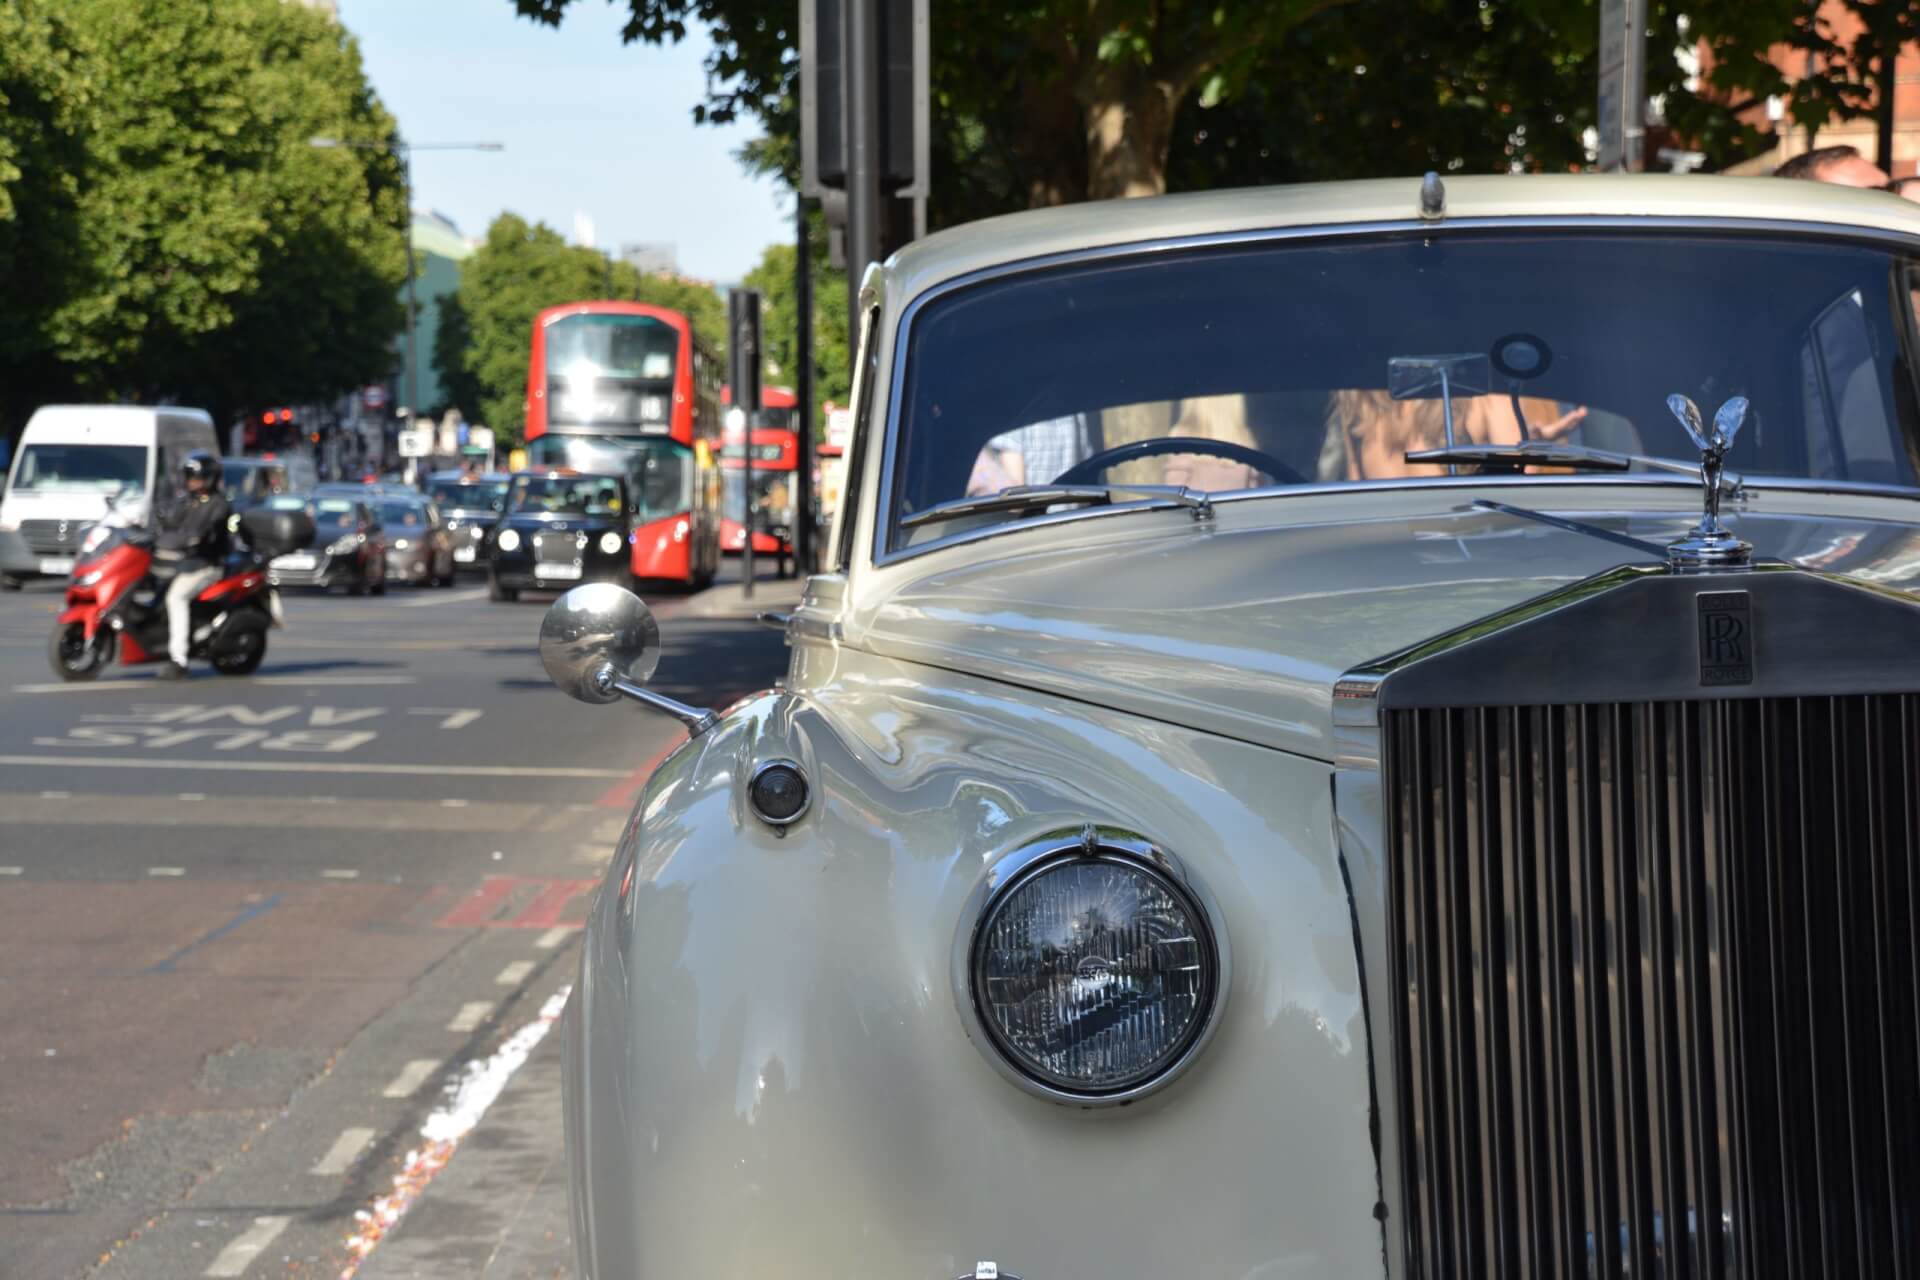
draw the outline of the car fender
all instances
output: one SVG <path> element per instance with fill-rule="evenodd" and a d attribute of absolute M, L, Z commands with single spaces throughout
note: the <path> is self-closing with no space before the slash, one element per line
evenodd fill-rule
<path fill-rule="evenodd" d="M 585 1276 L 946 1277 L 989 1257 L 1021 1276 L 1194 1274 L 1242 1277 L 1378 1275 L 1382 1255 L 1364 1007 L 1347 893 L 1333 838 L 1331 769 L 1323 762 L 950 673 L 841 650 L 825 682 L 748 701 L 662 763 L 637 802 L 592 913 L 566 1032 L 567 1123 L 576 1240 Z M 1174 852 L 1219 908 L 1234 960 L 1213 1040 L 1176 1081 L 1130 1106 L 1085 1108 L 1046 1099 L 1013 1083 L 970 1036 L 954 971 L 955 942 L 995 861 L 1043 832 L 1089 820 L 1139 831 Z M 775 757 L 797 761 L 812 780 L 811 807 L 782 833 L 751 814 L 744 787 L 754 768 Z"/>

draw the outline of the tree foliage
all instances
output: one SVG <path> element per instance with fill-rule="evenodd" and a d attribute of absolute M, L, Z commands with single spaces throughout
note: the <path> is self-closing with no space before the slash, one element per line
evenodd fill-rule
<path fill-rule="evenodd" d="M 1037 204 L 1164 189 L 1441 171 L 1565 170 L 1585 165 L 1598 78 L 1598 0 L 1302 0 L 1233 4 L 1179 0 L 982 0 L 932 6 L 932 224 L 938 227 Z M 1914 39 L 1920 11 L 1903 0 L 1840 0 L 1857 22 L 1835 31 L 1812 0 L 1650 0 L 1647 84 L 1677 131 L 1719 168 L 1769 145 L 1738 111 L 1773 93 L 1788 98 L 1791 118 L 1804 127 L 1862 111 L 1887 50 Z M 696 120 L 758 119 L 767 135 L 744 153 L 757 168 L 797 175 L 796 36 L 793 0 L 628 0 L 628 40 L 673 41 L 699 23 L 712 38 L 707 99 L 692 106 Z M 1790 86 L 1768 55 L 1781 42 L 1816 59 L 1816 74 Z M 514 0 L 521 13 L 540 21 L 559 23 L 572 0 Z M 1706 80 L 1696 88 L 1677 50 L 1707 49 Z"/>
<path fill-rule="evenodd" d="M 849 403 L 851 357 L 848 334 L 847 286 L 844 272 L 827 267 L 823 226 L 815 226 L 815 241 L 810 247 L 813 332 L 813 404 L 805 407 L 817 433 L 825 427 L 818 409 L 828 400 L 843 406 Z M 798 312 L 796 250 L 792 244 L 771 244 L 741 283 L 763 294 L 762 341 L 765 363 L 763 378 L 769 383 L 797 386 L 798 350 Z"/>
<path fill-rule="evenodd" d="M 641 275 L 628 263 L 611 261 L 599 250 L 568 245 L 555 230 L 508 212 L 496 218 L 479 248 L 463 262 L 458 292 L 442 302 L 440 340 L 436 341 L 433 361 L 445 387 L 460 388 L 469 400 L 453 397 L 468 417 L 488 424 L 502 440 L 520 441 L 525 429 L 525 395 L 534 318 L 542 309 L 571 302 L 607 298 L 645 302 L 686 313 L 719 355 L 725 351 L 725 305 L 710 285 L 674 277 Z"/>
<path fill-rule="evenodd" d="M 41 398 L 177 400 L 204 405 L 223 418 L 259 402 L 322 399 L 386 372 L 400 315 L 396 292 L 405 269 L 404 208 L 396 163 L 385 151 L 316 151 L 308 143 L 316 134 L 387 142 L 394 126 L 366 82 L 355 47 L 336 24 L 309 9 L 272 0 L 222 0 L 131 6 L 115 0 L 11 0 L 0 18 L 0 264 L 7 272 L 9 300 L 0 328 L 0 410 L 11 423 Z"/>

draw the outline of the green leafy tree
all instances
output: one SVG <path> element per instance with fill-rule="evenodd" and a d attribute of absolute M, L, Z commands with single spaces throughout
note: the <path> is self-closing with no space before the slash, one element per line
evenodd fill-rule
<path fill-rule="evenodd" d="M 470 333 L 462 365 L 476 387 L 478 419 L 494 429 L 497 439 L 518 441 L 524 438 L 526 381 L 534 316 L 545 307 L 601 296 L 606 292 L 607 267 L 604 255 L 569 246 L 555 230 L 508 213 L 500 215 L 489 227 L 483 244 L 462 263 L 460 284 L 454 298 Z"/>
<path fill-rule="evenodd" d="M 0 11 L 0 78 L 9 101 L 0 138 L 0 189 L 26 182 L 32 198 L 8 196 L 6 260 L 31 264 L 8 281 L 25 281 L 26 306 L 10 297 L 0 341 L 0 370 L 25 359 L 34 398 L 176 398 L 210 407 L 222 418 L 264 400 L 322 399 L 387 369 L 405 253 L 397 170 L 384 152 L 317 154 L 307 143 L 316 134 L 386 139 L 393 126 L 367 84 L 354 45 L 323 15 L 275 0 L 224 0 L 131 7 L 113 0 L 64 0 L 56 7 L 17 0 Z"/>
<path fill-rule="evenodd" d="M 1188 0 L 1000 0 L 996 3 L 933 5 L 931 84 L 942 152 L 976 155 L 992 168 L 977 176 L 1032 205 L 1164 191 L 1175 117 L 1189 97 L 1210 104 L 1231 96 L 1257 68 L 1266 47 L 1333 0 L 1262 0 L 1258 3 Z M 726 122 L 744 114 L 758 117 L 781 137 L 795 136 L 791 86 L 797 50 L 796 9 L 790 0 L 630 0 L 624 38 L 659 43 L 682 39 L 691 21 L 710 28 L 709 99 L 696 108 L 696 119 Z M 556 25 L 571 0 L 515 0 L 521 14 Z"/>
<path fill-rule="evenodd" d="M 434 301 L 438 316 L 430 359 L 444 397 L 444 403 L 434 406 L 433 413 L 437 419 L 449 408 L 457 408 L 466 421 L 478 423 L 484 422 L 482 384 L 467 365 L 472 344 L 472 325 L 457 291 L 440 294 Z"/>
<path fill-rule="evenodd" d="M 56 395 L 68 377 L 48 330 L 49 318 L 64 298 L 83 287 L 91 265 L 79 250 L 80 193 L 93 177 L 89 138 L 95 133 L 96 83 L 84 40 L 56 6 L 28 0 L 0 6 L 0 282 L 4 282 L 4 304 L 0 304 L 0 440 L 19 428 L 34 405 Z"/>
<path fill-rule="evenodd" d="M 813 334 L 813 404 L 805 408 L 816 433 L 824 428 L 819 411 L 821 402 L 848 405 L 851 362 L 847 334 L 846 282 L 844 272 L 825 267 L 824 244 L 811 247 Z M 771 244 L 741 283 L 763 294 L 762 336 L 766 365 L 762 376 L 770 382 L 791 386 L 797 382 L 798 352 L 797 322 L 798 314 L 796 251 L 792 244 Z"/>

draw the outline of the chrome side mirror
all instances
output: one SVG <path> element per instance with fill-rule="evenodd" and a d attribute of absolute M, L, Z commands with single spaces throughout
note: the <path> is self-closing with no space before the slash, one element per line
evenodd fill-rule
<path fill-rule="evenodd" d="M 626 696 L 675 717 L 695 736 L 711 728 L 718 718 L 709 710 L 690 707 L 643 688 L 659 663 L 659 630 L 656 618 L 636 595 L 612 583 L 593 583 L 567 590 L 549 609 L 542 622 L 539 640 L 540 659 L 554 685 L 575 699 L 592 704 L 607 704 Z"/>

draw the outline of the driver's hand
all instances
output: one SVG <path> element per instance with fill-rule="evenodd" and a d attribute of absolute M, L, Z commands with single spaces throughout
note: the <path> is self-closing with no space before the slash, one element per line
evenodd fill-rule
<path fill-rule="evenodd" d="M 1537 440 L 1548 441 L 1559 440 L 1576 429 L 1588 414 L 1588 409 L 1584 406 L 1574 408 L 1554 419 L 1544 422 L 1528 422 L 1529 433 Z"/>

